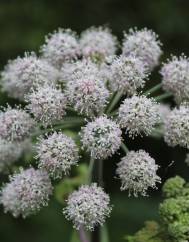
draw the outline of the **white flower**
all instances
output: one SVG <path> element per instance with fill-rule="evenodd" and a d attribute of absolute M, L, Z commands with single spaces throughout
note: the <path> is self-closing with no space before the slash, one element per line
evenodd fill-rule
<path fill-rule="evenodd" d="M 122 185 L 121 186 L 121 190 L 127 190 L 129 191 L 129 195 L 134 194 L 134 196 L 138 196 L 138 192 L 139 193 L 144 196 L 146 196 L 146 191 L 147 193 L 148 188 L 156 188 L 156 183 L 160 183 L 162 179 L 158 176 L 156 174 L 158 167 L 159 166 L 155 164 L 155 161 L 148 153 L 143 150 L 140 150 L 136 152 L 134 151 L 130 151 L 126 156 L 121 159 L 121 162 L 118 163 L 118 167 L 116 171 L 116 172 L 121 180 Z"/>
<path fill-rule="evenodd" d="M 145 81 L 148 77 L 147 70 L 145 65 L 140 59 L 133 56 L 129 56 L 127 57 L 123 55 L 115 59 L 110 67 L 111 71 L 111 77 L 110 86 L 111 84 L 113 90 L 115 91 L 122 90 L 127 94 L 132 95 L 135 93 L 138 88 L 140 88 L 144 87 Z"/>
<path fill-rule="evenodd" d="M 61 178 L 63 174 L 68 174 L 70 170 L 72 165 L 76 165 L 79 159 L 78 150 L 78 149 L 74 141 L 69 137 L 68 137 L 62 133 L 60 133 L 54 132 L 54 133 L 50 135 L 45 138 L 41 137 L 38 142 L 36 147 L 37 151 L 37 157 L 39 160 L 38 164 L 39 168 L 45 169 L 50 175 L 51 177 L 56 178 Z"/>
<path fill-rule="evenodd" d="M 87 152 L 90 152 L 91 157 L 95 159 L 105 159 L 110 156 L 114 154 L 119 148 L 121 144 L 121 131 L 116 123 L 113 121 L 104 116 L 102 116 L 97 118 L 93 121 L 88 123 L 86 126 L 82 128 L 81 136 L 81 140 L 83 144 L 83 147 L 86 148 Z"/>
<path fill-rule="evenodd" d="M 151 71 L 155 66 L 157 66 L 159 62 L 159 59 L 162 53 L 161 48 L 162 43 L 158 40 L 158 36 L 151 30 L 145 28 L 140 30 L 134 29 L 130 29 L 128 34 L 125 34 L 124 38 L 123 43 L 122 51 L 124 55 L 128 56 L 132 54 L 136 56 L 136 57 L 140 57 L 148 67 Z"/>
<path fill-rule="evenodd" d="M 1 75 L 2 90 L 7 92 L 9 96 L 22 100 L 24 99 L 24 95 L 28 93 L 32 87 L 35 87 L 35 85 L 42 85 L 46 83 L 54 83 L 57 81 L 58 77 L 59 74 L 57 70 L 44 60 L 37 58 L 37 57 L 34 53 L 28 54 L 26 53 L 24 57 L 23 58 L 19 57 L 15 60 L 9 61 Z"/>
<path fill-rule="evenodd" d="M 41 48 L 41 52 L 43 57 L 45 58 L 57 68 L 61 68 L 62 64 L 65 62 L 77 59 L 80 53 L 80 49 L 76 33 L 69 29 L 58 29 L 58 31 L 54 31 L 53 33 L 48 35 L 45 39 L 45 43 Z"/>
<path fill-rule="evenodd" d="M 148 98 L 144 96 L 134 96 L 130 98 L 126 98 L 121 106 L 120 106 L 118 114 L 118 118 L 120 125 L 122 128 L 126 128 L 126 133 L 128 133 L 130 137 L 133 137 L 139 135 L 144 135 L 142 134 L 148 135 L 151 133 L 155 125 L 160 122 L 159 106 L 158 105 L 153 99 Z"/>
<path fill-rule="evenodd" d="M 180 145 L 180 146 L 189 148 L 189 107 L 185 106 L 186 105 L 182 105 L 178 108 L 175 108 L 175 109 L 171 111 L 164 123 L 165 127 L 164 128 L 165 134 L 164 132 L 164 137 L 165 141 L 168 145 L 173 146 Z"/>
<path fill-rule="evenodd" d="M 46 172 L 39 170 L 35 170 L 34 168 L 30 168 L 26 170 L 20 170 L 20 173 L 14 175 L 10 177 L 10 182 L 5 185 L 1 190 L 0 203 L 3 205 L 5 212 L 11 212 L 14 217 L 18 217 L 20 215 L 24 218 L 40 210 L 43 206 L 47 206 L 48 204 L 49 197 L 52 193 L 52 186 L 49 178 Z"/>
<path fill-rule="evenodd" d="M 9 106 L 2 111 L 0 111 L 0 137 L 8 141 L 22 141 L 26 138 L 30 137 L 34 128 L 35 124 L 34 120 L 30 117 L 30 115 L 20 108 L 19 107 L 15 108 L 12 108 Z"/>
<path fill-rule="evenodd" d="M 12 142 L 9 142 L 0 138 L 0 172 L 4 170 L 5 168 L 9 166 L 18 159 L 21 155 L 22 151 L 22 145 L 20 144 L 16 144 Z"/>
<path fill-rule="evenodd" d="M 99 75 L 99 72 L 96 66 L 95 66 L 89 62 L 86 66 L 85 68 L 76 70 L 68 83 L 67 81 L 66 89 L 65 91 L 69 101 L 72 106 L 73 104 L 73 108 L 81 114 L 84 114 L 88 116 L 95 116 L 100 114 L 104 109 L 106 105 L 108 100 L 107 100 L 110 94 L 108 90 L 105 86 L 105 84 Z"/>
<path fill-rule="evenodd" d="M 100 27 L 96 28 L 95 27 L 91 27 L 83 32 L 81 35 L 80 42 L 81 50 L 84 57 L 90 57 L 95 61 L 99 62 L 104 61 L 105 57 L 110 56 L 115 54 L 117 47 L 117 39 L 116 37 L 112 35 L 111 31 L 107 28 Z"/>
<path fill-rule="evenodd" d="M 42 122 L 44 126 L 46 126 L 53 123 L 53 122 L 61 120 L 65 114 L 65 109 L 67 104 L 67 100 L 65 96 L 60 89 L 52 85 L 44 85 L 43 87 L 39 86 L 34 89 L 27 95 L 26 95 L 25 99 L 28 103 L 27 108 L 28 109 L 30 113 L 32 113 L 36 121 L 40 121 Z"/>
<path fill-rule="evenodd" d="M 162 82 L 163 86 L 164 89 L 169 92 L 173 93 L 174 96 L 177 103 L 178 102 L 179 103 L 185 100 L 188 101 L 189 99 L 189 60 L 186 56 L 182 55 L 180 57 L 172 56 L 172 58 L 165 63 L 162 68 L 161 70 L 161 74 L 163 78 Z"/>
<path fill-rule="evenodd" d="M 95 226 L 104 224 L 106 217 L 108 217 L 109 216 L 111 211 L 110 200 L 109 196 L 105 193 L 101 187 L 96 187 L 98 186 L 94 183 L 89 186 L 90 185 L 84 185 L 80 187 L 78 191 L 74 191 L 73 193 L 69 195 L 67 202 L 67 206 L 63 211 L 63 212 L 66 216 L 67 219 L 72 221 L 74 225 L 74 227 L 78 230 L 82 227 L 83 227 L 88 230 L 94 230 Z"/>

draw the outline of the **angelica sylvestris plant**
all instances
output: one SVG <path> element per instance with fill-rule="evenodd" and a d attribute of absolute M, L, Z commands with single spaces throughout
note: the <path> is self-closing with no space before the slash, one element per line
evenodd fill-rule
<path fill-rule="evenodd" d="M 6 92 L 9 97 L 18 99 L 21 105 L 1 107 L 0 116 L 0 172 L 10 173 L 8 181 L 1 185 L 0 202 L 5 211 L 16 217 L 21 216 L 25 218 L 35 213 L 47 205 L 53 193 L 64 206 L 63 211 L 58 211 L 71 222 L 78 233 L 81 242 L 89 242 L 93 234 L 86 231 L 99 230 L 105 223 L 107 218 L 111 217 L 112 203 L 103 181 L 103 166 L 105 161 L 108 165 L 108 159 L 116 154 L 120 156 L 120 160 L 115 160 L 117 167 L 113 176 L 120 185 L 120 190 L 131 196 L 149 196 L 149 190 L 156 189 L 161 182 L 158 163 L 150 152 L 150 145 L 148 150 L 134 150 L 127 147 L 127 140 L 149 135 L 155 138 L 163 136 L 167 145 L 189 147 L 189 107 L 187 103 L 189 86 L 189 59 L 183 55 L 179 57 L 173 57 L 161 66 L 162 83 L 155 86 L 150 81 L 150 74 L 159 63 L 162 52 L 162 45 L 157 35 L 151 30 L 145 28 L 141 30 L 133 29 L 125 32 L 122 43 L 118 43 L 117 39 L 108 27 L 93 27 L 83 31 L 80 35 L 69 29 L 60 29 L 46 36 L 44 44 L 39 48 L 39 55 L 32 53 L 27 53 L 8 62 L 1 74 L 1 83 L 2 91 Z M 161 102 L 172 95 L 178 105 L 173 109 Z M 20 158 L 25 161 L 27 152 L 27 160 L 20 169 L 17 162 Z M 93 176 L 94 170 L 98 170 L 98 177 Z M 146 88 L 146 81 L 151 88 Z M 29 149 L 30 145 L 32 143 L 33 148 Z M 104 240 L 99 237 L 99 241 Z"/>

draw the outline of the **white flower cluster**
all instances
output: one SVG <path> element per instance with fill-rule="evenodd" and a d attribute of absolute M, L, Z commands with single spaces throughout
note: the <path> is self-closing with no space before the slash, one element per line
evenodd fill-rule
<path fill-rule="evenodd" d="M 35 87 L 35 85 L 42 85 L 46 83 L 54 83 L 57 81 L 58 77 L 59 74 L 57 70 L 46 61 L 37 57 L 34 53 L 29 54 L 27 52 L 23 58 L 19 57 L 17 59 L 10 61 L 9 62 L 2 73 L 1 74 L 1 78 L 2 90 L 7 92 L 9 96 L 22 100 L 24 99 L 24 95 L 28 93 L 32 87 Z"/>
<path fill-rule="evenodd" d="M 74 141 L 69 137 L 60 132 L 59 133 L 55 132 L 54 133 L 50 135 L 45 138 L 44 137 L 40 137 L 39 141 L 36 147 L 37 151 L 37 157 L 39 160 L 39 168 L 45 169 L 50 175 L 51 177 L 56 178 L 61 178 L 63 174 L 68 174 L 70 170 L 72 165 L 76 165 L 79 159 L 78 150 L 78 149 Z"/>
<path fill-rule="evenodd" d="M 189 99 L 189 58 L 183 55 L 179 56 L 181 57 L 172 56 L 172 58 L 165 63 L 162 68 L 161 70 L 161 74 L 163 78 L 163 88 L 167 91 L 173 93 L 173 94 L 175 98 L 176 102 L 180 103 L 183 101 L 188 101 Z"/>
<path fill-rule="evenodd" d="M 83 32 L 81 35 L 80 43 L 82 55 L 85 57 L 89 57 L 95 61 L 100 62 L 98 61 L 102 62 L 105 58 L 106 57 L 114 55 L 116 53 L 117 45 L 117 39 L 116 37 L 112 35 L 111 31 L 107 28 L 100 27 L 96 28 L 95 27 L 91 27 Z"/>
<path fill-rule="evenodd" d="M 92 158 L 97 159 L 105 159 L 110 156 L 111 156 L 120 148 L 121 142 L 121 131 L 117 124 L 113 121 L 109 119 L 105 116 L 102 116 L 97 118 L 93 121 L 88 123 L 84 128 L 82 128 L 81 136 L 81 140 L 83 144 L 83 147 L 86 148 L 87 152 L 89 152 Z"/>
<path fill-rule="evenodd" d="M 5 168 L 9 166 L 14 162 L 21 156 L 22 150 L 22 145 L 16 145 L 15 143 L 11 142 L 9 142 L 0 138 L 0 172 L 4 170 Z"/>
<path fill-rule="evenodd" d="M 157 66 L 159 62 L 159 59 L 162 53 L 161 48 L 161 43 L 158 39 L 158 36 L 151 30 L 145 28 L 143 29 L 138 31 L 137 29 L 130 29 L 128 34 L 125 34 L 125 38 L 123 42 L 123 46 L 122 49 L 123 55 L 129 56 L 129 55 L 133 54 L 137 57 L 140 57 L 148 67 L 151 71 L 155 66 Z"/>
<path fill-rule="evenodd" d="M 117 173 L 122 182 L 121 189 L 122 190 L 127 190 L 129 191 L 129 195 L 134 194 L 134 196 L 138 196 L 138 194 L 145 196 L 148 189 L 149 188 L 156 188 L 156 183 L 162 182 L 161 181 L 160 177 L 156 174 L 158 167 L 159 166 L 155 164 L 155 161 L 148 153 L 143 150 L 140 150 L 136 152 L 134 151 L 130 151 L 126 156 L 121 159 L 121 162 L 118 163 Z"/>
<path fill-rule="evenodd" d="M 102 188 L 97 186 L 98 185 L 94 183 L 89 186 L 90 185 L 84 185 L 80 187 L 78 191 L 74 191 L 73 193 L 69 195 L 67 203 L 67 207 L 63 210 L 63 212 L 66 216 L 67 219 L 73 221 L 74 225 L 74 227 L 78 230 L 82 227 L 86 228 L 88 230 L 94 230 L 94 227 L 98 225 L 102 225 L 105 221 L 106 217 L 109 216 L 110 212 L 111 212 L 110 199 L 108 195 L 104 192 Z"/>
<path fill-rule="evenodd" d="M 7 92 L 10 97 L 18 98 L 22 103 L 23 109 L 19 106 L 15 108 L 8 107 L 0 111 L 0 171 L 18 159 L 23 154 L 28 142 L 39 140 L 35 147 L 38 169 L 29 168 L 11 176 L 10 182 L 3 186 L 0 195 L 0 202 L 4 207 L 5 211 L 11 213 L 16 217 L 20 215 L 26 217 L 34 213 L 47 204 L 52 191 L 51 179 L 60 179 L 65 175 L 69 175 L 71 168 L 78 164 L 80 159 L 79 146 L 90 155 L 91 160 L 88 181 L 94 177 L 92 173 L 96 160 L 103 160 L 109 158 L 121 148 L 127 153 L 119 162 L 116 172 L 121 180 L 121 190 L 128 190 L 130 194 L 146 196 L 148 188 L 156 188 L 156 184 L 162 181 L 157 174 L 158 166 L 153 158 L 144 150 L 130 151 L 122 141 L 122 129 L 126 129 L 126 140 L 139 135 L 161 136 L 163 131 L 164 138 L 168 145 L 173 146 L 178 145 L 189 148 L 189 108 L 186 103 L 179 103 L 189 100 L 189 62 L 186 56 L 174 57 L 162 66 L 161 72 L 163 79 L 163 89 L 173 94 L 179 106 L 171 111 L 169 106 L 156 103 L 171 94 L 165 93 L 153 98 L 154 93 L 159 91 L 160 84 L 141 94 L 151 70 L 158 65 L 161 54 L 161 44 L 154 32 L 145 28 L 141 30 L 131 30 L 124 37 L 121 55 L 116 55 L 119 45 L 117 39 L 108 28 L 100 27 L 93 27 L 81 33 L 80 37 L 74 32 L 69 29 L 59 29 L 46 37 L 45 43 L 41 48 L 39 57 L 32 53 L 9 62 L 1 74 L 1 82 L 2 90 Z M 72 221 L 76 229 L 94 230 L 95 226 L 102 225 L 111 212 L 110 197 L 96 183 L 81 185 L 84 180 L 79 177 L 71 185 L 71 190 L 76 182 L 79 189 L 68 196 L 67 205 L 63 211 L 67 219 Z M 71 132 L 67 128 L 67 124 L 71 126 Z M 66 119 L 65 114 L 71 115 Z M 84 128 L 79 125 L 85 123 Z M 39 135 L 47 133 L 44 137 Z M 69 181 L 73 181 L 70 176 Z"/>
<path fill-rule="evenodd" d="M 44 206 L 47 206 L 49 197 L 52 193 L 52 187 L 51 182 L 46 172 L 40 170 L 36 170 L 32 168 L 25 170 L 20 170 L 20 173 L 14 175 L 10 177 L 10 182 L 5 185 L 2 189 L 0 195 L 0 203 L 4 206 L 5 212 L 11 212 L 17 218 L 20 214 L 24 218 L 34 213 Z"/>
<path fill-rule="evenodd" d="M 165 127 L 164 129 L 165 129 L 164 137 L 165 141 L 168 145 L 173 146 L 180 145 L 180 146 L 189 148 L 189 107 L 186 106 L 186 105 L 182 105 L 178 108 L 175 108 L 175 109 L 171 111 L 164 123 Z"/>
<path fill-rule="evenodd" d="M 107 100 L 110 94 L 103 81 L 100 77 L 98 68 L 92 63 L 91 62 L 87 62 L 87 64 L 85 60 L 85 62 L 81 64 L 80 68 L 76 69 L 74 73 L 72 74 L 69 82 L 67 82 L 66 89 L 66 94 L 70 103 L 74 108 L 77 111 L 81 114 L 84 114 L 88 116 L 95 116 L 103 112 L 104 109 L 107 103 Z M 86 63 L 86 66 L 82 65 Z"/>
<path fill-rule="evenodd" d="M 115 91 L 119 90 L 119 91 L 123 90 L 125 94 L 132 95 L 136 92 L 138 88 L 142 88 L 145 84 L 145 80 L 148 76 L 146 67 L 144 63 L 139 58 L 134 56 L 129 56 L 127 57 L 123 55 L 114 60 L 111 65 L 110 67 L 111 75 L 111 85 L 113 90 Z"/>
<path fill-rule="evenodd" d="M 151 133 L 154 127 L 160 120 L 158 105 L 153 99 L 148 98 L 144 96 L 138 96 L 134 95 L 134 96 L 130 98 L 126 98 L 121 106 L 120 106 L 118 114 L 118 118 L 120 125 L 122 128 L 126 128 L 126 132 L 128 133 L 130 137 L 133 137 L 139 135 L 144 135 L 142 134 L 148 135 Z"/>
<path fill-rule="evenodd" d="M 41 48 L 41 51 L 43 58 L 47 59 L 50 63 L 54 65 L 55 67 L 60 68 L 64 62 L 69 61 L 76 59 L 77 59 L 80 54 L 80 48 L 76 34 L 76 33 L 69 29 L 59 29 L 53 33 L 46 36 L 45 43 Z"/>
<path fill-rule="evenodd" d="M 53 122 L 61 120 L 65 114 L 65 109 L 67 104 L 67 100 L 65 96 L 62 92 L 61 89 L 58 88 L 53 85 L 44 85 L 43 87 L 39 86 L 34 89 L 27 95 L 25 97 L 26 102 L 28 103 L 27 108 L 31 114 L 33 114 L 34 118 L 38 121 L 42 122 L 43 125 L 46 126 L 49 124 L 53 123 Z"/>
<path fill-rule="evenodd" d="M 30 137 L 32 131 L 34 130 L 35 124 L 34 120 L 31 118 L 29 114 L 19 107 L 15 108 L 12 108 L 9 106 L 2 111 L 0 111 L 0 138 L 4 139 L 8 141 L 22 141 L 27 138 Z"/>

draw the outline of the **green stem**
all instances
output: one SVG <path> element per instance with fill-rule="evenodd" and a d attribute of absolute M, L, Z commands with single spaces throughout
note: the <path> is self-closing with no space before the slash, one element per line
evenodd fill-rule
<path fill-rule="evenodd" d="M 77 127 L 77 126 L 82 124 L 84 122 L 82 121 L 78 122 L 78 121 L 76 122 L 72 122 L 74 123 L 68 122 L 64 122 L 63 124 L 63 122 L 58 125 L 58 124 L 55 126 L 51 128 L 47 128 L 42 130 L 39 130 L 32 134 L 32 138 L 36 138 L 35 137 L 49 132 L 52 131 L 56 130 L 57 131 L 64 129 L 73 128 Z"/>
<path fill-rule="evenodd" d="M 88 183 L 89 185 L 92 181 L 92 176 L 94 165 L 95 160 L 96 159 L 92 158 L 90 160 L 88 171 Z"/>
<path fill-rule="evenodd" d="M 98 160 L 98 175 L 99 185 L 103 187 L 103 160 Z"/>
<path fill-rule="evenodd" d="M 144 95 L 148 96 L 149 95 L 150 95 L 160 89 L 161 89 L 162 85 L 162 83 L 160 83 L 156 85 L 145 92 L 144 91 Z"/>
<path fill-rule="evenodd" d="M 106 112 L 108 115 L 110 113 L 119 101 L 121 98 L 123 94 L 123 90 L 119 91 L 118 91 L 111 102 Z"/>
<path fill-rule="evenodd" d="M 158 96 L 157 96 L 153 98 L 157 101 L 160 101 L 164 99 L 168 98 L 172 96 L 172 93 L 165 93 L 163 94 L 162 94 Z"/>
<path fill-rule="evenodd" d="M 128 147 L 122 142 L 121 145 L 122 150 L 127 154 L 129 151 Z"/>

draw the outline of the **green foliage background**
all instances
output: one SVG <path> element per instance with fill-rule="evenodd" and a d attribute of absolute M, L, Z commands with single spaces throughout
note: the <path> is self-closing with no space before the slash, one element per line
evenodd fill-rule
<path fill-rule="evenodd" d="M 44 42 L 44 35 L 60 27 L 67 28 L 69 27 L 79 32 L 92 25 L 99 25 L 108 24 L 116 35 L 121 39 L 123 30 L 127 31 L 131 27 L 137 26 L 139 28 L 146 27 L 151 28 L 158 33 L 163 44 L 164 55 L 162 60 L 171 54 L 179 54 L 183 52 L 189 56 L 189 33 L 188 29 L 189 23 L 189 0 L 92 0 L 4 0 L 0 0 L 0 68 L 2 69 L 8 59 L 14 58 L 18 55 L 23 55 L 24 51 L 38 51 L 39 47 Z M 114 207 L 112 215 L 108 222 L 108 227 L 110 242 L 122 242 L 125 234 L 130 234 L 141 228 L 145 220 L 152 220 L 158 218 L 158 205 L 161 199 L 159 191 L 150 193 L 150 197 L 144 198 L 128 198 L 127 193 L 121 193 L 119 190 L 119 181 L 114 179 L 116 163 L 119 159 L 119 155 L 110 160 L 105 161 L 105 170 L 104 174 L 106 190 L 110 193 Z M 37 215 L 25 220 L 21 219 L 15 219 L 8 215 L 4 215 L 2 208 L 0 210 L 0 241 L 5 242 L 69 242 L 71 237 L 71 224 L 67 223 L 61 213 L 62 205 L 55 200 L 51 200 L 50 206 L 44 209 Z M 162 168 L 160 170 L 160 175 L 164 180 L 171 176 L 178 174 L 188 179 L 189 170 L 184 163 L 186 150 L 179 148 L 174 149 L 168 148 L 162 140 L 154 140 L 150 138 L 139 139 L 139 138 L 134 141 L 126 139 L 129 149 L 136 149 L 143 148 L 151 154 Z M 0 94 L 0 104 L 4 105 L 8 102 L 15 103 L 15 100 L 11 100 L 4 94 Z M 157 69 L 152 76 L 150 86 L 161 80 Z M 1 177 L 1 181 L 6 180 L 6 177 Z M 169 166 L 173 160 L 173 164 Z"/>

